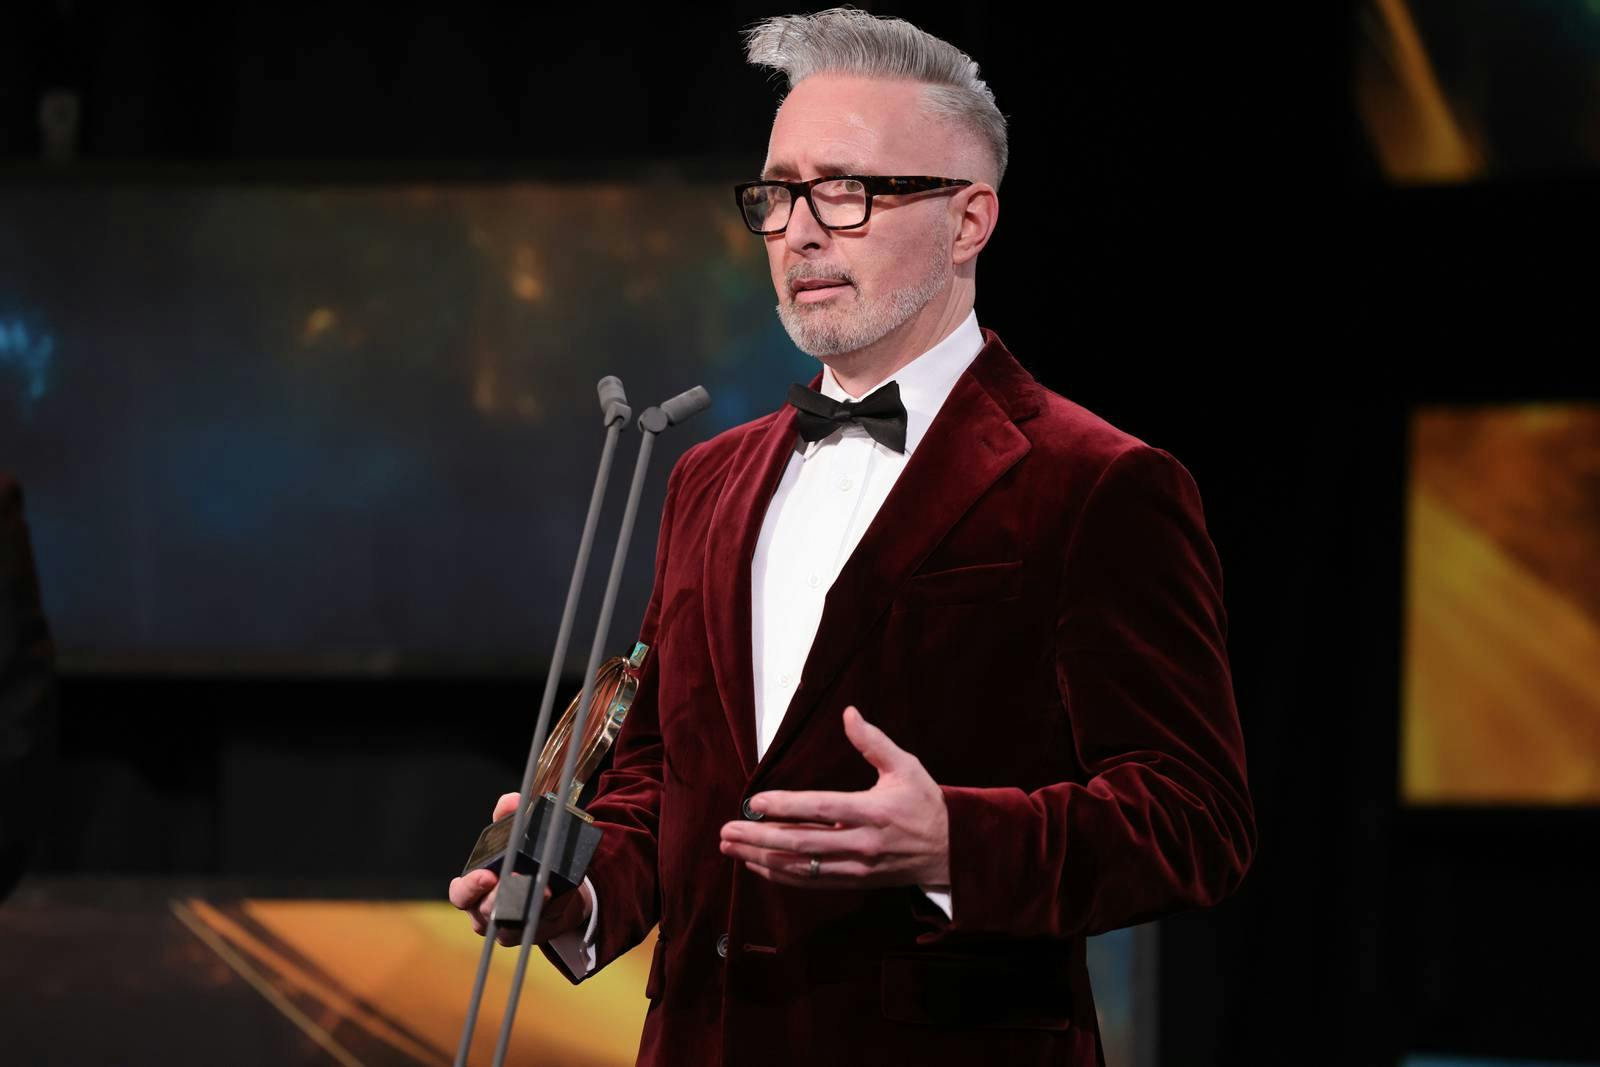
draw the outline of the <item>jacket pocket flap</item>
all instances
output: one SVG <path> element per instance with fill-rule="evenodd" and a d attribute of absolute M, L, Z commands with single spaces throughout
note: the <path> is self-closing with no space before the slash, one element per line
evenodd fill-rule
<path fill-rule="evenodd" d="M 905 603 L 918 605 L 1000 601 L 1018 598 L 1022 594 L 1024 574 L 1022 560 L 980 564 L 913 574 L 903 582 L 897 598 Z"/>

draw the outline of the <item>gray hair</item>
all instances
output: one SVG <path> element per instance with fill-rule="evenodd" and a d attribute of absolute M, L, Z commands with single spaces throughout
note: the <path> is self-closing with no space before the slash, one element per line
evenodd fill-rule
<path fill-rule="evenodd" d="M 959 49 L 902 19 L 878 17 L 857 9 L 838 7 L 808 15 L 780 16 L 759 21 L 744 32 L 747 62 L 783 73 L 790 91 L 805 78 L 818 73 L 834 73 L 927 83 L 922 99 L 928 110 L 976 133 L 992 155 L 996 168 L 996 186 L 1005 173 L 1008 157 L 1006 121 L 995 104 L 993 93 L 979 75 L 978 64 Z"/>

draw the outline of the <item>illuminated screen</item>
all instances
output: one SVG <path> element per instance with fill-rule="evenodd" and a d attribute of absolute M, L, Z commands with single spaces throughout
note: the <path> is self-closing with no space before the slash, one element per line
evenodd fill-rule
<path fill-rule="evenodd" d="M 1403 700 L 1403 797 L 1412 804 L 1589 805 L 1600 803 L 1600 405 L 1567 404 L 1425 409 L 1415 413 L 1411 427 Z"/>
<path fill-rule="evenodd" d="M 782 405 L 789 381 L 808 381 L 819 365 L 793 347 L 777 320 L 762 242 L 740 222 L 728 185 L 661 182 L 626 184 L 139 185 L 6 187 L 0 194 L 0 467 L 23 482 L 46 608 L 67 669 L 322 669 L 362 673 L 400 668 L 519 669 L 545 661 L 553 644 L 603 439 L 595 382 L 608 373 L 624 379 L 635 414 L 698 383 L 709 389 L 714 408 L 658 440 L 606 654 L 627 652 L 648 598 L 661 500 L 672 461 L 697 440 Z M 622 436 L 567 669 L 582 672 L 638 443 L 633 428 Z"/>
<path fill-rule="evenodd" d="M 1527 0 L 1465 3 L 1460 0 L 1362 0 L 1353 77 L 1362 121 L 1379 168 L 1391 182 L 1451 182 L 1559 172 L 1587 171 L 1600 164 L 1600 36 L 1600 4 L 1592 0 Z"/>

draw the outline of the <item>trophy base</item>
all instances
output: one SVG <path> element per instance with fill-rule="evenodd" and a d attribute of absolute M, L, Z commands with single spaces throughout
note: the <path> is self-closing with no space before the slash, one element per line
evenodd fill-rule
<path fill-rule="evenodd" d="M 580 885 L 603 834 L 587 813 L 569 805 L 566 809 L 569 818 L 561 820 L 561 839 L 557 842 L 548 884 L 553 896 L 558 896 Z M 523 839 L 515 853 L 514 874 L 536 876 L 540 866 L 538 858 L 544 851 L 552 814 L 557 810 L 558 799 L 548 792 L 534 801 Z M 515 817 L 513 811 L 482 830 L 462 873 L 485 868 L 499 874 Z M 526 915 L 526 901 L 519 909 L 512 898 L 523 895 L 531 888 L 532 880 L 502 879 L 503 890 L 497 900 L 496 914 L 498 920 L 502 901 L 516 914 Z"/>

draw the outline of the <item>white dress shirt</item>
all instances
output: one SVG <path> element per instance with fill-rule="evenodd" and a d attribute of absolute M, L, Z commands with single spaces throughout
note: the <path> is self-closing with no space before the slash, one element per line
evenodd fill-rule
<path fill-rule="evenodd" d="M 756 754 L 759 760 L 771 743 L 786 712 L 815 637 L 828 590 L 864 534 L 953 387 L 984 345 L 974 311 L 950 335 L 892 375 L 907 413 L 905 453 L 897 453 L 872 439 L 861 426 L 851 424 L 791 454 L 764 518 L 752 562 L 752 661 L 754 681 Z M 581 938 L 575 931 L 549 942 L 576 974 L 593 969 L 594 918 Z M 825 365 L 820 386 L 820 393 L 838 401 L 862 399 L 845 392 Z M 947 916 L 954 914 L 949 892 L 922 888 Z M 876 383 L 862 392 L 863 397 L 885 383 Z"/>

